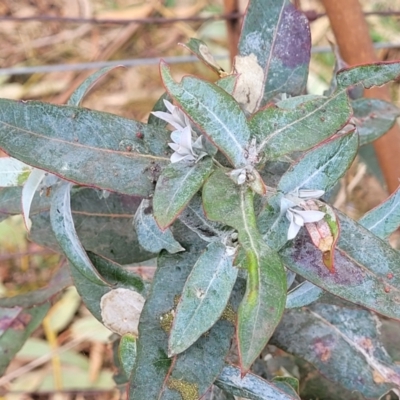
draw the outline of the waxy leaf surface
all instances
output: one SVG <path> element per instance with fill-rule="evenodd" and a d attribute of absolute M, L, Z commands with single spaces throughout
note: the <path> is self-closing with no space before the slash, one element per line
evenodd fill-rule
<path fill-rule="evenodd" d="M 158 266 L 153 280 L 151 289 L 142 312 L 139 327 L 139 337 L 137 351 L 137 358 L 130 384 L 130 398 L 153 400 L 181 400 L 183 393 L 190 394 L 192 399 L 198 399 L 205 393 L 217 377 L 224 365 L 224 359 L 229 350 L 231 338 L 234 332 L 233 320 L 234 314 L 227 319 L 222 319 L 215 324 L 206 335 L 204 335 L 183 353 L 171 358 L 167 356 L 168 338 L 176 305 L 190 271 L 203 250 L 206 243 L 200 240 L 196 234 L 186 229 L 185 240 L 181 242 L 188 251 L 172 255 L 162 252 L 158 260 Z M 235 311 L 242 291 L 233 291 L 232 304 Z"/>
<path fill-rule="evenodd" d="M 288 268 L 302 276 L 309 281 L 327 291 L 341 298 L 360 305 L 391 318 L 400 319 L 399 303 L 400 295 L 400 254 L 374 235 L 357 223 L 337 210 L 341 231 L 335 253 L 335 273 L 330 273 L 323 263 L 321 254 L 310 241 L 307 233 L 301 231 L 292 244 L 288 245 L 280 251 L 283 262 Z"/>
<path fill-rule="evenodd" d="M 168 162 L 165 152 L 167 151 L 167 132 L 163 129 L 150 126 L 114 115 L 73 106 L 60 106 L 36 102 L 17 102 L 10 100 L 0 99 L 0 147 L 8 154 L 32 166 L 51 172 L 68 180 L 82 184 L 134 195 L 148 196 L 154 191 L 154 183 L 162 169 Z"/>
<path fill-rule="evenodd" d="M 304 281 L 288 293 L 286 301 L 286 309 L 293 308 L 299 308 L 310 304 L 317 300 L 323 295 L 324 291 L 322 289 L 308 281 Z"/>
<path fill-rule="evenodd" d="M 74 90 L 73 94 L 72 94 L 67 103 L 68 105 L 75 106 L 80 106 L 85 96 L 95 85 L 97 83 L 109 72 L 114 69 L 119 67 L 104 67 L 92 74 L 80 84 L 78 88 Z"/>
<path fill-rule="evenodd" d="M 351 309 L 325 304 L 316 304 L 307 308 L 290 310 L 286 312 L 272 339 L 272 343 L 290 353 L 303 358 L 314 365 L 324 376 L 349 390 L 362 393 L 366 398 L 373 399 L 379 398 L 391 388 L 398 388 L 400 384 L 400 368 L 394 364 L 386 352 L 379 339 L 378 322 L 375 316 L 369 311 L 360 309 Z"/>
<path fill-rule="evenodd" d="M 346 171 L 356 155 L 358 147 L 358 136 L 356 132 L 350 132 L 350 133 L 335 137 L 308 152 L 283 175 L 277 189 L 285 193 L 296 192 L 300 189 L 315 189 L 327 191 L 333 186 Z"/>
<path fill-rule="evenodd" d="M 122 264 L 128 264 L 154 258 L 153 254 L 142 249 L 139 245 L 136 233 L 132 225 L 132 219 L 140 203 L 140 198 L 112 193 L 106 198 L 101 196 L 101 191 L 89 188 L 81 188 L 71 193 L 71 206 L 74 222 L 78 236 L 84 248 L 98 254 Z M 60 252 L 61 251 L 50 225 L 49 204 L 51 197 L 41 196 L 37 193 L 34 198 L 31 212 L 32 226 L 30 234 L 30 239 L 37 243 Z M 1 191 L 0 194 L 0 211 L 2 203 L 11 213 L 20 213 L 17 206 L 21 204 L 17 193 L 11 193 L 1 202 Z M 14 201 L 14 209 L 10 208 Z"/>
<path fill-rule="evenodd" d="M 179 220 L 187 227 L 198 235 L 202 239 L 208 242 L 211 242 L 219 239 L 220 236 L 225 236 L 228 229 L 226 225 L 209 220 L 206 216 L 203 209 L 201 196 L 198 192 L 179 216 Z"/>
<path fill-rule="evenodd" d="M 294 151 L 307 150 L 332 135 L 346 124 L 351 115 L 351 108 L 347 96 L 345 92 L 340 92 L 328 98 L 321 97 L 304 102 L 293 109 L 283 109 L 274 107 L 270 107 L 260 110 L 250 119 L 249 123 L 252 135 L 257 138 L 257 145 L 258 151 L 263 151 L 269 159 L 276 158 Z"/>
<path fill-rule="evenodd" d="M 157 183 L 153 200 L 153 204 L 154 216 L 159 226 L 164 229 L 171 225 L 196 193 L 201 187 L 206 179 L 212 171 L 213 165 L 211 158 L 207 157 L 195 164 L 190 164 L 182 162 L 174 163 L 165 168 Z"/>
<path fill-rule="evenodd" d="M 378 99 L 360 98 L 352 102 L 352 106 L 354 113 L 353 121 L 357 127 L 360 139 L 360 145 L 364 145 L 377 139 L 387 132 L 394 124 L 397 118 L 400 114 L 400 110 L 389 102 Z"/>
<path fill-rule="evenodd" d="M 203 189 L 203 203 L 206 215 L 211 219 L 234 227 L 239 233 L 239 242 L 247 256 L 240 265 L 247 269 L 248 274 L 246 292 L 239 309 L 237 332 L 237 336 L 240 360 L 242 371 L 247 372 L 255 359 L 265 346 L 279 321 L 284 310 L 286 295 L 286 276 L 278 254 L 265 244 L 258 230 L 254 210 L 253 194 L 250 190 L 237 185 L 226 175 L 222 169 L 218 169 L 207 181 Z"/>
<path fill-rule="evenodd" d="M 64 182 L 56 188 L 54 192 L 50 211 L 51 223 L 52 228 L 59 244 L 70 263 L 89 280 L 98 285 L 102 285 L 106 286 L 107 284 L 98 273 L 92 264 L 76 233 L 71 210 L 70 197 L 70 193 L 72 185 L 68 182 Z"/>
<path fill-rule="evenodd" d="M 236 101 L 224 90 L 216 85 L 192 76 L 187 76 L 182 79 L 181 83 L 177 83 L 173 80 L 168 67 L 165 63 L 161 63 L 161 74 L 165 87 L 170 94 L 179 104 L 182 109 L 203 132 L 220 150 L 236 168 L 242 167 L 247 164 L 247 154 L 246 150 L 250 136 L 250 132 L 245 115 Z"/>
<path fill-rule="evenodd" d="M 358 222 L 363 226 L 381 239 L 387 239 L 400 225 L 400 188 L 398 188 L 391 196 L 382 203 L 364 215 Z"/>
<path fill-rule="evenodd" d="M 251 400 L 294 400 L 298 398 L 287 394 L 272 383 L 250 372 L 248 373 L 242 379 L 240 369 L 231 365 L 227 365 L 222 371 L 215 383 L 223 390 L 236 396 L 244 397 Z"/>
<path fill-rule="evenodd" d="M 184 249 L 174 238 L 171 230 L 167 228 L 164 232 L 159 228 L 152 213 L 152 208 L 148 199 L 143 199 L 135 215 L 134 222 L 135 229 L 137 233 L 140 245 L 146 250 L 153 253 L 157 253 L 164 249 L 170 253 L 174 253 L 184 251 Z"/>
<path fill-rule="evenodd" d="M 235 60 L 235 71 L 244 76 L 239 78 L 238 86 L 243 85 L 244 93 L 239 97 L 239 101 L 246 105 L 246 109 L 251 112 L 265 104 L 276 95 L 280 93 L 287 93 L 294 96 L 302 93 L 307 82 L 311 45 L 310 29 L 306 17 L 287 0 L 266 0 L 262 2 L 253 1 L 249 3 L 244 20 L 238 47 L 238 55 Z M 259 80 L 261 88 L 254 90 L 254 80 Z"/>
<path fill-rule="evenodd" d="M 204 41 L 195 38 L 191 38 L 188 42 L 182 45 L 188 49 L 202 61 L 206 65 L 218 74 L 224 71 L 217 63 L 208 47 Z"/>
<path fill-rule="evenodd" d="M 208 245 L 204 253 L 199 257 L 186 281 L 178 304 L 175 311 L 175 315 L 169 339 L 169 356 L 181 353 L 194 343 L 201 335 L 209 330 L 216 322 L 220 318 L 226 307 L 238 273 L 238 269 L 232 266 L 235 254 L 232 248 L 227 248 L 222 242 L 214 242 Z"/>
<path fill-rule="evenodd" d="M 400 74 L 400 62 L 383 62 L 372 64 L 367 64 L 348 68 L 338 71 L 337 76 L 338 89 L 343 89 L 347 87 L 360 84 L 367 89 L 376 86 L 380 86 L 392 80 L 395 80 Z"/>

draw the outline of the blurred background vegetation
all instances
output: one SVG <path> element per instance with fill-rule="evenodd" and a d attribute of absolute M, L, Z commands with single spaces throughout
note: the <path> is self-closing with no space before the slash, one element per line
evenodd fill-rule
<path fill-rule="evenodd" d="M 206 41 L 214 55 L 222 56 L 220 63 L 226 70 L 230 70 L 227 33 L 225 21 L 182 21 L 166 24 L 157 23 L 139 24 L 128 20 L 160 17 L 167 18 L 213 17 L 224 13 L 224 0 L 1 0 L 0 5 L 0 17 L 9 17 L 0 21 L 0 97 L 13 99 L 38 100 L 60 104 L 65 103 L 75 87 L 85 79 L 93 70 L 22 74 L 4 73 L 2 69 L 46 65 L 177 56 L 189 56 L 188 50 L 176 44 L 184 43 L 192 36 Z M 111 347 L 108 340 L 109 332 L 88 313 L 74 289 L 70 287 L 55 303 L 43 325 L 26 344 L 0 381 L 0 400 L 29 399 L 119 399 L 119 393 L 114 390 Z M 60 262 L 60 256 L 29 242 L 22 220 L 17 216 L 0 222 L 0 296 L 10 296 L 26 292 L 45 285 Z M 84 102 L 85 107 L 117 114 L 129 118 L 145 121 L 154 103 L 163 92 L 159 77 L 158 66 L 154 64 L 114 69 L 89 93 Z M 356 219 L 387 197 L 374 161 L 359 159 L 342 181 L 336 205 Z M 399 47 L 377 49 L 380 60 L 400 59 L 400 16 L 368 16 L 371 36 L 375 43 L 398 43 Z M 334 55 L 330 51 L 312 54 L 308 90 L 321 95 L 329 83 L 334 63 Z M 320 50 L 329 47 L 329 41 L 335 41 L 327 17 L 321 17 L 311 23 L 313 46 Z M 71 17 L 127 20 L 124 24 L 67 23 L 60 21 L 24 21 L 11 19 L 31 16 Z M 199 63 L 181 63 L 173 66 L 174 76 L 192 73 L 211 80 L 217 79 L 212 72 Z M 400 10 L 400 0 L 361 0 L 364 11 Z M 312 13 L 323 13 L 324 9 L 318 0 L 301 0 L 296 2 L 302 10 Z M 393 102 L 400 107 L 399 84 L 395 82 L 391 87 Z M 64 350 L 59 357 L 49 357 L 51 348 L 60 348 Z M 151 269 L 143 265 L 140 270 L 146 277 L 151 277 Z M 63 389 L 64 393 L 53 393 L 57 387 Z M 398 244 L 395 236 L 392 244 Z"/>

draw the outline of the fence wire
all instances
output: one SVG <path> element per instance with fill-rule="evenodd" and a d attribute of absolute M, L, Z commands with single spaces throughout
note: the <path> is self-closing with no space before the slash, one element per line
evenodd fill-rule
<path fill-rule="evenodd" d="M 18 67 L 0 68 L 0 75 L 22 75 L 40 73 L 62 72 L 69 71 L 78 71 L 94 69 L 99 69 L 105 67 L 112 67 L 116 66 L 133 67 L 153 65 L 158 65 L 161 59 L 170 64 L 174 64 L 199 62 L 199 59 L 195 56 L 171 56 L 167 57 L 140 58 L 134 59 L 126 59 L 110 61 L 102 61 L 79 63 L 70 64 L 66 63 L 62 64 L 30 66 L 24 67 Z M 383 42 L 374 44 L 375 49 L 379 49 L 400 48 L 400 43 Z M 311 50 L 312 54 L 325 53 L 333 52 L 330 46 L 315 46 Z M 214 55 L 215 60 L 226 59 L 230 58 L 228 54 Z"/>

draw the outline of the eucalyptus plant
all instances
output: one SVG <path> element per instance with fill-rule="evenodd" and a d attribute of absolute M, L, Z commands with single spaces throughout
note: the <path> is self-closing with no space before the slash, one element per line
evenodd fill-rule
<path fill-rule="evenodd" d="M 400 226 L 399 191 L 357 222 L 330 206 L 333 190 L 352 163 L 360 147 L 382 136 L 395 122 L 400 110 L 385 101 L 361 98 L 362 89 L 381 85 L 400 76 L 400 62 L 370 64 L 335 70 L 330 89 L 323 95 L 305 94 L 310 56 L 311 42 L 308 21 L 288 0 L 252 0 L 247 9 L 232 72 L 225 72 L 214 60 L 205 43 L 193 38 L 185 46 L 216 73 L 214 83 L 195 76 L 185 76 L 178 83 L 166 62 L 160 62 L 161 79 L 166 91 L 144 123 L 80 107 L 87 90 L 109 69 L 101 70 L 86 80 L 63 106 L 33 101 L 0 100 L 0 146 L 11 158 L 3 158 L 0 197 L 1 219 L 22 212 L 31 240 L 63 253 L 66 261 L 45 290 L 0 300 L 0 370 L 3 374 L 13 356 L 45 316 L 55 295 L 73 282 L 90 312 L 115 334 L 115 361 L 120 371 L 114 378 L 119 385 L 128 382 L 128 399 L 235 399 L 299 399 L 297 377 L 258 376 L 249 370 L 269 343 L 312 364 L 321 374 L 340 388 L 333 396 L 326 391 L 322 398 L 377 398 L 400 385 L 400 370 L 380 342 L 378 314 L 390 319 L 400 319 L 400 254 L 387 243 L 388 236 Z M 155 276 L 149 283 L 123 266 L 156 258 Z"/>

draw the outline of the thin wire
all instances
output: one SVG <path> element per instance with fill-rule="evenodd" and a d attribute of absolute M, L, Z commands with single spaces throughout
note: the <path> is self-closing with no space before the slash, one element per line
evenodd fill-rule
<path fill-rule="evenodd" d="M 0 16 L 0 21 L 8 21 L 21 22 L 30 21 L 51 22 L 72 23 L 76 23 L 83 24 L 81 23 L 100 24 L 124 24 L 124 25 L 133 23 L 140 24 L 169 24 L 179 22 L 196 22 L 198 21 L 203 22 L 219 20 L 225 20 L 238 19 L 244 15 L 240 13 L 231 13 L 227 14 L 222 14 L 207 16 L 176 17 L 167 18 L 161 17 L 157 17 L 125 19 L 105 19 L 73 17 L 62 17 L 43 15 L 39 15 L 23 17 L 5 16 Z"/>
<path fill-rule="evenodd" d="M 115 24 L 113 25 L 134 23 L 141 24 L 169 24 L 179 22 L 187 22 L 224 20 L 239 19 L 244 15 L 240 13 L 229 13 L 209 16 L 205 17 L 201 16 L 183 17 L 173 17 L 169 18 L 159 17 L 124 19 L 106 19 L 74 17 L 63 17 L 44 15 L 38 15 L 22 17 L 8 16 L 0 16 L 0 21 L 13 21 L 17 22 L 32 21 L 51 22 L 72 23 L 107 24 Z M 388 10 L 386 11 L 372 11 L 363 13 L 366 17 L 371 16 L 400 16 L 400 10 Z M 303 12 L 311 22 L 322 17 L 326 16 L 326 13 L 318 13 L 312 10 Z"/>
<path fill-rule="evenodd" d="M 197 62 L 200 60 L 195 56 L 173 56 L 160 58 L 159 57 L 149 58 L 127 59 L 112 61 L 102 61 L 81 63 L 69 64 L 64 64 L 44 65 L 24 67 L 18 67 L 0 68 L 0 75 L 22 75 L 38 73 L 44 73 L 87 70 L 94 69 L 99 69 L 105 67 L 123 66 L 128 67 L 133 67 L 149 65 L 158 65 L 161 59 L 170 64 L 188 63 Z M 400 48 L 400 43 L 383 42 L 374 44 L 375 49 L 379 49 Z M 312 54 L 323 53 L 328 53 L 332 52 L 331 46 L 314 46 L 312 49 Z M 228 59 L 229 55 L 225 54 L 226 55 L 217 55 L 213 57 L 216 59 Z"/>

